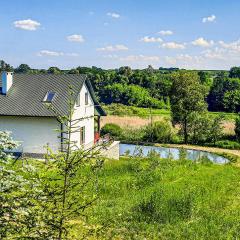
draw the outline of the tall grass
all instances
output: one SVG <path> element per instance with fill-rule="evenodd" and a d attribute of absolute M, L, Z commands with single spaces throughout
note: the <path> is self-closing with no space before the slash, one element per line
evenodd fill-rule
<path fill-rule="evenodd" d="M 101 226 L 99 231 L 94 233 L 100 239 L 236 239 L 240 238 L 240 169 L 231 165 L 220 165 L 210 164 L 206 162 L 198 163 L 182 159 L 178 161 L 162 160 L 154 157 L 150 159 L 123 158 L 119 161 L 110 161 L 106 163 L 104 168 L 99 177 L 99 188 L 100 198 L 96 206 L 89 212 L 90 218 L 88 223 L 92 226 Z"/>

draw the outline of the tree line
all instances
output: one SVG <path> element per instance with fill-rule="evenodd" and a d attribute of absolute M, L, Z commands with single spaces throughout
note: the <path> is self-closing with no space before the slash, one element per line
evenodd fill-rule
<path fill-rule="evenodd" d="M 175 68 L 163 68 L 155 69 L 151 66 L 141 70 L 138 69 L 134 70 L 127 66 L 121 67 L 118 69 L 112 69 L 106 70 L 95 67 L 79 67 L 68 70 L 62 70 L 56 67 L 51 67 L 48 69 L 32 69 L 26 64 L 22 64 L 14 69 L 3 61 L 0 61 L 0 70 L 7 69 L 12 70 L 17 73 L 29 73 L 72 74 L 87 74 L 91 80 L 97 95 L 100 101 L 105 104 L 117 103 L 121 103 L 126 105 L 142 107 L 163 108 L 169 109 L 170 105 L 171 89 L 174 82 L 174 74 L 182 70 Z M 209 111 L 228 112 L 240 112 L 240 67 L 233 67 L 228 71 L 205 71 L 189 70 L 188 73 L 196 73 L 199 83 L 206 91 L 204 100 Z"/>

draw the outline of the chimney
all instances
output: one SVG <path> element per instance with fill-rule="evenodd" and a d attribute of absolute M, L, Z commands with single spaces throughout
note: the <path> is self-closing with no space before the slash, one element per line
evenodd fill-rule
<path fill-rule="evenodd" d="M 2 83 L 2 94 L 6 95 L 8 91 L 12 85 L 13 81 L 13 72 L 11 72 L 3 71 L 2 74 L 2 79 L 1 77 Z"/>

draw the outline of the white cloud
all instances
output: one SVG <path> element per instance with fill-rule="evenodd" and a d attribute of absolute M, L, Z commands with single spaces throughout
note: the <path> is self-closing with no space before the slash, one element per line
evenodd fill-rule
<path fill-rule="evenodd" d="M 14 26 L 17 28 L 30 31 L 34 31 L 38 29 L 39 28 L 41 24 L 39 22 L 29 19 L 25 20 L 19 20 L 14 22 Z"/>
<path fill-rule="evenodd" d="M 182 44 L 174 42 L 165 42 L 167 43 L 163 43 L 160 47 L 168 49 L 185 49 L 185 44 Z"/>
<path fill-rule="evenodd" d="M 237 40 L 229 43 L 225 43 L 224 41 L 219 41 L 219 43 L 221 47 L 232 51 L 233 52 L 239 52 L 240 54 L 240 39 Z"/>
<path fill-rule="evenodd" d="M 114 18 L 120 18 L 120 14 L 113 12 L 109 12 L 108 11 L 107 16 Z"/>
<path fill-rule="evenodd" d="M 171 35 L 174 33 L 170 30 L 162 30 L 159 32 L 158 33 L 164 36 Z"/>
<path fill-rule="evenodd" d="M 212 16 L 204 17 L 202 20 L 202 22 L 205 23 L 210 22 L 214 22 L 216 20 L 216 16 L 214 15 L 210 15 Z"/>
<path fill-rule="evenodd" d="M 110 45 L 105 47 L 99 48 L 97 48 L 97 51 L 107 51 L 111 52 L 118 51 L 127 51 L 128 49 L 129 48 L 124 45 L 119 44 L 117 45 Z"/>
<path fill-rule="evenodd" d="M 77 53 L 66 53 L 54 51 L 46 50 L 42 50 L 36 54 L 38 55 L 36 56 L 45 57 L 43 56 L 54 57 L 67 56 L 72 57 L 76 57 L 80 55 Z"/>
<path fill-rule="evenodd" d="M 67 53 L 64 55 L 71 57 L 78 57 L 80 55 L 77 53 Z"/>
<path fill-rule="evenodd" d="M 142 38 L 139 40 L 146 43 L 163 42 L 164 41 L 160 38 L 158 38 L 146 36 Z"/>
<path fill-rule="evenodd" d="M 119 59 L 120 61 L 133 62 L 143 61 L 144 62 L 156 62 L 160 60 L 161 59 L 157 56 L 153 56 L 137 55 L 128 55 L 130 56 L 122 57 Z"/>
<path fill-rule="evenodd" d="M 217 48 L 211 49 L 209 49 L 202 52 L 203 56 L 207 59 L 213 59 L 220 60 L 224 60 L 226 55 L 227 55 L 227 51 L 224 49 L 216 47 Z"/>
<path fill-rule="evenodd" d="M 204 60 L 202 56 L 194 56 L 187 54 L 181 54 L 173 57 L 167 56 L 165 58 L 166 63 L 171 65 L 171 66 L 173 65 L 177 67 L 184 68 L 188 68 L 186 69 L 193 68 L 194 68 L 200 65 L 199 64 L 203 63 L 201 62 Z"/>
<path fill-rule="evenodd" d="M 82 35 L 74 34 L 73 35 L 67 36 L 67 40 L 71 42 L 77 42 L 81 43 L 85 41 Z"/>
<path fill-rule="evenodd" d="M 196 46 L 205 47 L 209 47 L 213 45 L 214 43 L 214 41 L 212 40 L 208 41 L 201 37 L 197 39 L 192 42 L 192 45 Z"/>

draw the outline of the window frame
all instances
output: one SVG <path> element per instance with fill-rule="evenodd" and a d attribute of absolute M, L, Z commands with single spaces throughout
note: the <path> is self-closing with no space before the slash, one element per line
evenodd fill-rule
<path fill-rule="evenodd" d="M 79 93 L 76 100 L 76 105 L 78 108 L 81 104 L 80 97 L 80 93 Z"/>
<path fill-rule="evenodd" d="M 89 93 L 87 92 L 85 92 L 85 105 L 89 105 Z"/>
<path fill-rule="evenodd" d="M 48 91 L 45 96 L 43 100 L 43 102 L 48 103 L 52 103 L 54 99 L 56 96 L 56 92 L 52 91 Z M 53 94 L 52 98 L 50 99 L 52 100 L 48 100 L 49 94 Z"/>
<path fill-rule="evenodd" d="M 80 145 L 84 145 L 86 141 L 86 130 L 85 126 L 81 126 L 83 127 L 80 127 Z"/>

